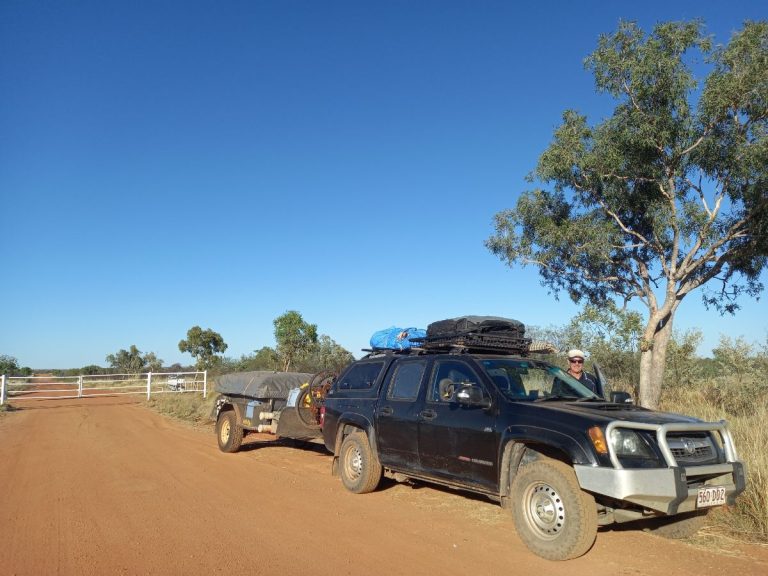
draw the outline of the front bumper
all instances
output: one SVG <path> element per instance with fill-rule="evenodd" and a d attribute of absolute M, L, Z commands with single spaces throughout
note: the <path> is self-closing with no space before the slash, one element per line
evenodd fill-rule
<path fill-rule="evenodd" d="M 702 486 L 722 486 L 726 492 L 726 501 L 728 505 L 734 504 L 736 497 L 745 490 L 746 478 L 743 462 L 736 461 L 721 464 L 683 468 L 677 467 L 654 469 L 617 469 L 576 465 L 574 469 L 582 489 L 589 492 L 632 503 L 644 508 L 670 515 L 697 510 L 698 489 Z"/>

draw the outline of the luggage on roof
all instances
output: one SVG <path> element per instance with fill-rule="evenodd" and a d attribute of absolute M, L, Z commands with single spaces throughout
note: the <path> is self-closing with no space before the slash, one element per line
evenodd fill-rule
<path fill-rule="evenodd" d="M 425 329 L 413 328 L 400 328 L 395 326 L 375 332 L 370 339 L 370 344 L 373 349 L 381 349 L 404 350 L 410 349 L 416 345 L 411 339 L 422 338 L 427 335 Z"/>
<path fill-rule="evenodd" d="M 511 319 L 493 316 L 465 316 L 434 322 L 428 325 L 426 337 L 442 337 L 460 335 L 471 333 L 501 333 L 520 338 L 524 337 L 525 327 L 522 322 Z"/>

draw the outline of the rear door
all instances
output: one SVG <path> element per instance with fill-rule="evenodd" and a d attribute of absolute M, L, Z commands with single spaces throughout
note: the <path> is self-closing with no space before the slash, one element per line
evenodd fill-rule
<path fill-rule="evenodd" d="M 498 434 L 496 430 L 496 418 L 492 409 L 458 404 L 455 391 L 462 385 L 472 383 L 481 387 L 486 398 L 491 399 L 491 393 L 474 367 L 462 360 L 444 358 L 435 360 L 427 382 L 425 402 L 418 416 L 419 456 L 422 467 L 425 472 L 438 477 L 496 490 L 498 482 Z"/>
<path fill-rule="evenodd" d="M 418 451 L 418 427 L 420 407 L 423 403 L 424 384 L 427 362 L 424 358 L 400 359 L 392 365 L 385 381 L 385 385 L 375 413 L 377 437 L 376 437 L 379 460 L 383 465 L 406 470 L 417 470 L 421 468 Z"/>

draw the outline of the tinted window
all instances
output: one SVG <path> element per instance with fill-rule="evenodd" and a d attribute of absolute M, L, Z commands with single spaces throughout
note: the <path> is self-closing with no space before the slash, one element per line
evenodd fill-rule
<path fill-rule="evenodd" d="M 385 362 L 370 362 L 357 364 L 351 367 L 346 373 L 342 375 L 337 385 L 338 389 L 367 389 L 372 387 L 381 371 Z"/>
<path fill-rule="evenodd" d="M 432 375 L 429 392 L 429 400 L 433 401 L 450 402 L 455 400 L 455 394 L 461 384 L 465 385 L 470 383 L 480 385 L 479 378 L 471 368 L 466 364 L 462 362 L 453 360 L 437 361 Z"/>
<path fill-rule="evenodd" d="M 393 399 L 415 399 L 418 395 L 422 378 L 424 373 L 426 363 L 422 361 L 416 362 L 403 362 L 398 365 L 392 379 L 388 394 L 388 398 Z"/>
<path fill-rule="evenodd" d="M 597 398 L 594 393 L 558 367 L 546 363 L 533 360 L 499 359 L 485 359 L 480 362 L 501 393 L 511 400 L 535 400 L 541 398 Z"/>

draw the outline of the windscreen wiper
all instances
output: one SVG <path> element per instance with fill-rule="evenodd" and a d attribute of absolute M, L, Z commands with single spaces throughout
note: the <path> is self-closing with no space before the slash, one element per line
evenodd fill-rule
<path fill-rule="evenodd" d="M 539 398 L 535 401 L 539 402 L 546 401 L 569 400 L 578 400 L 580 397 L 569 395 L 561 395 L 552 395 L 544 397 Z"/>

